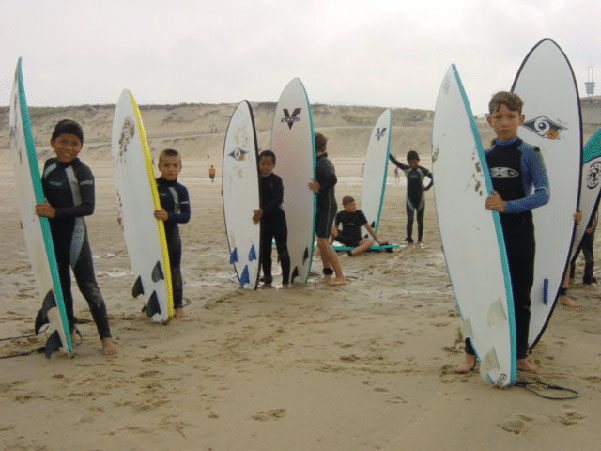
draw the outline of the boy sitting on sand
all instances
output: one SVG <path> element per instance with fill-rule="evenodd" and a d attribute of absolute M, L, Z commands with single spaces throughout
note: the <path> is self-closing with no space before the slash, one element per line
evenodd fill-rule
<path fill-rule="evenodd" d="M 515 93 L 502 91 L 495 94 L 489 102 L 489 113 L 486 120 L 496 133 L 497 137 L 493 146 L 485 151 L 485 156 L 493 187 L 492 194 L 485 199 L 485 209 L 499 211 L 513 290 L 516 331 L 516 345 L 517 369 L 534 373 L 541 373 L 541 369 L 535 364 L 527 360 L 531 297 L 530 296 L 534 273 L 534 259 L 535 253 L 534 228 L 531 210 L 545 205 L 549 200 L 549 186 L 545 167 L 539 149 L 524 142 L 517 136 L 518 127 L 523 123 L 525 117 L 522 113 L 522 101 Z M 466 373 L 475 367 L 476 357 L 470 341 L 466 338 L 466 354 L 463 362 L 454 369 L 455 373 Z"/>
<path fill-rule="evenodd" d="M 373 246 L 374 241 L 368 238 L 362 238 L 361 233 L 361 226 L 365 227 L 373 238 L 378 244 L 383 244 L 378 239 L 374 230 L 368 222 L 362 210 L 358 210 L 354 198 L 348 195 L 343 197 L 343 209 L 337 213 L 331 231 L 331 237 L 347 246 L 354 248 L 346 253 L 350 256 L 354 256 L 364 252 Z M 337 227 L 342 223 L 342 231 Z"/>

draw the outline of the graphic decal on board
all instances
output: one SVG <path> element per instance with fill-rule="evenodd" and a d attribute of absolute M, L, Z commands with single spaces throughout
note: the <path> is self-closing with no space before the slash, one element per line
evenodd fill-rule
<path fill-rule="evenodd" d="M 233 151 L 228 154 L 228 155 L 238 161 L 242 161 L 245 159 L 245 155 L 249 153 L 250 152 L 246 150 L 239 147 L 236 147 Z"/>
<path fill-rule="evenodd" d="M 567 130 L 562 125 L 554 121 L 543 115 L 524 122 L 522 126 L 532 131 L 542 137 L 548 139 L 561 139 L 560 135 L 563 130 Z"/>
<path fill-rule="evenodd" d="M 127 150 L 127 148 L 135 132 L 135 126 L 133 121 L 131 117 L 126 117 L 124 120 L 119 139 L 119 158 L 121 159 Z"/>
<path fill-rule="evenodd" d="M 385 135 L 387 128 L 381 128 L 383 129 L 377 128 L 376 135 L 376 137 L 378 141 Z"/>
<path fill-rule="evenodd" d="M 290 115 L 288 109 L 285 108 L 284 110 L 283 108 L 284 116 L 281 120 L 281 122 L 286 122 L 290 130 L 292 128 L 294 124 L 294 123 L 300 121 L 300 118 L 301 108 L 295 108 L 293 111 L 292 115 Z"/>
<path fill-rule="evenodd" d="M 587 188 L 594 189 L 599 183 L 601 175 L 601 162 L 595 162 L 590 166 L 589 171 L 587 177 Z"/>

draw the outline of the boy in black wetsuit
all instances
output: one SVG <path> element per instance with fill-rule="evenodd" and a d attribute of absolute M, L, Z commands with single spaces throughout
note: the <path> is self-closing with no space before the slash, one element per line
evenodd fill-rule
<path fill-rule="evenodd" d="M 407 165 L 399 162 L 391 155 L 389 156 L 392 163 L 402 170 L 406 176 L 408 181 L 407 188 L 406 204 L 407 218 L 407 236 L 406 240 L 409 246 L 413 245 L 412 233 L 412 229 L 414 218 L 414 212 L 417 212 L 418 232 L 418 246 L 423 248 L 423 218 L 425 205 L 424 192 L 431 188 L 433 184 L 433 177 L 430 171 L 419 165 L 420 159 L 418 153 L 414 150 L 410 150 L 407 155 Z M 423 180 L 426 176 L 430 179 L 430 183 L 425 187 L 423 185 Z"/>
<path fill-rule="evenodd" d="M 290 259 L 287 249 L 287 228 L 283 206 L 284 188 L 282 178 L 273 173 L 276 160 L 275 154 L 270 150 L 264 150 L 259 155 L 259 189 L 260 209 L 254 210 L 253 219 L 254 224 L 260 223 L 260 261 L 263 272 L 263 288 L 270 288 L 272 281 L 271 267 L 272 239 L 275 239 L 276 247 L 282 269 L 283 287 L 289 287 Z"/>
<path fill-rule="evenodd" d="M 97 327 L 101 341 L 103 355 L 117 355 L 117 349 L 112 339 L 107 313 L 106 306 L 100 292 L 95 276 L 91 250 L 88 239 L 84 217 L 93 214 L 95 206 L 95 190 L 94 177 L 89 167 L 77 157 L 83 146 L 84 136 L 81 126 L 75 121 L 65 119 L 56 123 L 50 143 L 57 157 L 45 161 L 42 177 L 42 186 L 46 202 L 36 205 L 36 214 L 49 218 L 59 276 L 71 334 L 71 339 L 74 343 L 77 339 L 74 322 L 73 301 L 71 290 L 70 268 L 72 269 L 78 286 L 88 305 Z"/>
<path fill-rule="evenodd" d="M 181 242 L 178 225 L 188 223 L 191 215 L 191 210 L 188 191 L 182 184 L 178 183 L 177 178 L 182 168 L 181 157 L 176 149 L 164 149 L 160 154 L 158 167 L 162 177 L 156 179 L 162 209 L 154 212 L 155 219 L 163 221 L 170 263 L 175 314 L 175 318 L 184 318 L 183 305 L 183 284 L 180 267 L 181 261 Z"/>
<path fill-rule="evenodd" d="M 323 281 L 332 286 L 346 284 L 347 281 L 344 275 L 337 255 L 330 245 L 330 238 L 332 226 L 337 209 L 337 205 L 334 192 L 334 186 L 337 182 L 337 178 L 332 164 L 327 155 L 327 138 L 322 134 L 318 132 L 315 136 L 316 168 L 316 178 L 312 180 L 308 183 L 309 188 L 317 194 L 316 210 L 315 217 L 315 234 L 317 238 L 317 246 L 320 251 L 323 265 L 324 276 Z M 335 279 L 331 279 L 331 273 L 335 273 Z"/>
<path fill-rule="evenodd" d="M 527 360 L 531 300 L 530 295 L 533 281 L 535 249 L 534 230 L 531 210 L 544 205 L 548 202 L 550 193 L 548 181 L 540 150 L 522 141 L 517 135 L 518 126 L 526 119 L 522 113 L 522 100 L 514 93 L 502 91 L 495 94 L 489 103 L 489 114 L 486 120 L 498 135 L 494 145 L 485 151 L 485 155 L 493 187 L 492 194 L 485 199 L 486 210 L 499 210 L 513 290 L 516 331 L 516 365 L 518 370 L 540 373 L 542 369 Z M 475 365 L 476 357 L 470 341 L 466 338 L 466 354 L 463 362 L 455 368 L 455 373 L 464 373 L 470 371 Z"/>
<path fill-rule="evenodd" d="M 373 245 L 374 241 L 370 239 L 361 237 L 361 226 L 365 227 L 370 234 L 378 244 L 383 244 L 378 239 L 374 230 L 366 219 L 362 210 L 358 210 L 354 198 L 348 195 L 343 197 L 342 203 L 344 209 L 337 213 L 335 219 L 331 232 L 332 238 L 346 245 L 355 248 L 346 253 L 350 256 L 354 256 L 366 251 Z M 342 230 L 337 228 L 342 223 Z"/>

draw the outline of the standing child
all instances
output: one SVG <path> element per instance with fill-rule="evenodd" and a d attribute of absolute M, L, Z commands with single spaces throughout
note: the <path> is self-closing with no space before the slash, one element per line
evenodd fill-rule
<path fill-rule="evenodd" d="M 515 312 L 517 369 L 534 373 L 541 373 L 541 368 L 527 360 L 531 299 L 530 295 L 533 282 L 535 249 L 534 230 L 531 210 L 545 205 L 549 199 L 549 186 L 546 171 L 540 150 L 522 141 L 517 135 L 518 126 L 526 119 L 522 113 L 522 100 L 514 93 L 502 91 L 495 94 L 489 103 L 489 114 L 486 120 L 496 133 L 497 137 L 495 144 L 486 151 L 485 155 L 493 187 L 492 194 L 485 199 L 485 209 L 499 211 L 512 285 Z M 466 338 L 466 353 L 464 361 L 454 369 L 456 373 L 464 373 L 470 371 L 475 365 L 476 357 L 470 342 Z"/>
<path fill-rule="evenodd" d="M 287 287 L 289 283 L 290 259 L 287 249 L 287 229 L 283 205 L 284 189 L 282 178 L 273 173 L 276 160 L 275 154 L 270 150 L 263 150 L 259 156 L 259 187 L 260 209 L 254 210 L 253 221 L 254 225 L 260 222 L 260 260 L 263 272 L 263 287 L 270 288 L 272 281 L 271 267 L 272 239 L 275 239 L 277 252 L 282 267 L 283 287 Z"/>
<path fill-rule="evenodd" d="M 322 259 L 324 276 L 323 281 L 332 286 L 345 284 L 347 281 L 344 275 L 337 255 L 330 245 L 330 235 L 333 222 L 337 209 L 337 204 L 335 198 L 334 187 L 337 182 L 337 178 L 332 164 L 327 155 L 327 139 L 322 133 L 315 133 L 316 169 L 316 179 L 311 180 L 308 184 L 309 188 L 317 194 L 315 226 L 315 234 L 317 238 L 317 245 Z M 335 275 L 335 279 L 330 279 L 333 272 Z"/>
<path fill-rule="evenodd" d="M 343 197 L 342 203 L 344 209 L 337 213 L 331 231 L 332 238 L 342 243 L 347 246 L 354 248 L 346 253 L 350 256 L 354 256 L 364 252 L 372 247 L 374 241 L 368 238 L 361 237 L 361 226 L 365 227 L 372 237 L 379 244 L 383 244 L 378 239 L 374 230 L 368 222 L 362 210 L 358 210 L 355 200 L 352 196 L 348 195 Z M 342 223 L 342 230 L 337 228 Z"/>
<path fill-rule="evenodd" d="M 158 167 L 162 177 L 156 179 L 161 205 L 161 210 L 155 210 L 154 215 L 156 219 L 163 221 L 169 257 L 171 273 L 175 314 L 175 318 L 184 318 L 183 305 L 183 284 L 180 267 L 181 261 L 181 242 L 178 225 L 188 223 L 191 215 L 191 209 L 188 191 L 186 187 L 178 182 L 177 178 L 182 168 L 181 157 L 176 149 L 164 149 L 160 154 Z"/>
<path fill-rule="evenodd" d="M 417 212 L 418 232 L 418 246 L 423 247 L 423 219 L 425 204 L 424 192 L 431 188 L 433 184 L 433 177 L 430 171 L 419 165 L 420 159 L 418 153 L 414 150 L 410 150 L 407 155 L 407 165 L 399 162 L 390 154 L 390 160 L 399 168 L 403 171 L 408 180 L 406 201 L 407 221 L 407 236 L 406 240 L 409 246 L 413 245 L 412 230 L 414 218 L 414 212 Z M 430 178 L 430 183 L 424 188 L 422 180 L 426 177 Z"/>
<path fill-rule="evenodd" d="M 91 248 L 88 239 L 84 217 L 93 214 L 95 206 L 95 188 L 94 177 L 89 167 L 77 157 L 83 148 L 84 138 L 83 130 L 79 123 L 65 118 L 56 124 L 50 142 L 56 156 L 45 162 L 42 177 L 42 186 L 46 202 L 36 205 L 36 214 L 49 218 L 60 282 L 63 294 L 72 342 L 76 341 L 77 337 L 74 318 L 70 268 L 73 272 L 78 286 L 88 305 L 97 327 L 101 342 L 103 355 L 117 355 L 117 349 L 112 339 L 106 307 L 95 277 Z"/>

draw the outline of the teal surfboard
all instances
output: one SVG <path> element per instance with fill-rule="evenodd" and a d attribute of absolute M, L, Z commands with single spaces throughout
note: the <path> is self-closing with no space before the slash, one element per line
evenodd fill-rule
<path fill-rule="evenodd" d="M 44 201 L 37 157 L 23 85 L 22 61 L 20 57 L 16 69 L 11 95 L 9 119 L 11 155 L 26 248 L 42 304 L 35 322 L 35 331 L 39 334 L 45 323 L 49 325 L 46 331 L 48 337 L 45 348 L 46 357 L 50 358 L 55 349 L 70 355 L 72 348 L 66 311 L 55 258 L 53 242 L 48 219 L 35 215 L 35 205 Z"/>
<path fill-rule="evenodd" d="M 377 244 L 372 245 L 367 251 L 375 251 L 392 249 L 401 246 L 397 243 L 391 243 L 389 244 L 385 244 L 381 245 Z M 343 252 L 347 251 L 351 251 L 354 247 L 345 245 L 339 242 L 334 241 L 331 246 L 336 251 Z"/>

